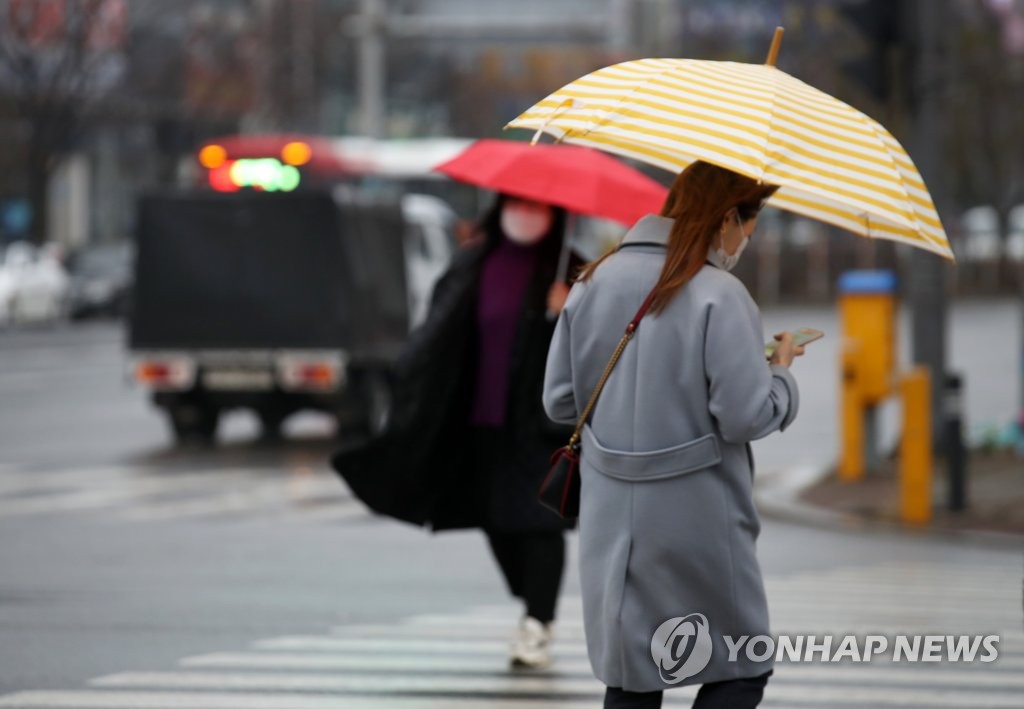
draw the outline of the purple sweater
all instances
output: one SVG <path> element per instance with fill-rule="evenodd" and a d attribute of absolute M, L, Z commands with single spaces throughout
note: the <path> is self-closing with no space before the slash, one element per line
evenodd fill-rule
<path fill-rule="evenodd" d="M 523 301 L 536 261 L 539 247 L 518 245 L 503 238 L 500 243 L 487 257 L 482 269 L 478 297 L 477 315 L 478 333 L 478 365 L 473 409 L 470 418 L 471 425 L 499 427 L 505 424 L 508 394 L 509 376 L 515 336 L 523 306 Z"/>

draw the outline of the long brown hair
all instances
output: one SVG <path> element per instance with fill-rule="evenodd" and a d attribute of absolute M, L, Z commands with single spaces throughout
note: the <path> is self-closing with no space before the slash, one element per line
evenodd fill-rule
<path fill-rule="evenodd" d="M 668 241 L 665 261 L 656 286 L 650 312 L 659 313 L 666 307 L 678 290 L 691 280 L 703 266 L 714 238 L 729 210 L 736 208 L 742 221 L 748 221 L 756 216 L 765 200 L 777 190 L 777 186 L 762 183 L 724 168 L 702 161 L 696 161 L 683 170 L 675 179 L 661 211 L 661 216 L 675 220 Z M 600 264 L 615 251 L 613 250 L 582 270 L 579 280 L 589 280 Z"/>

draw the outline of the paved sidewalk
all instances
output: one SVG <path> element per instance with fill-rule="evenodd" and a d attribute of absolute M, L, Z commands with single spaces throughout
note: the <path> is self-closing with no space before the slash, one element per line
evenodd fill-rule
<path fill-rule="evenodd" d="M 1016 534 L 1024 541 L 1024 459 L 1011 451 L 971 454 L 967 472 L 967 509 L 957 512 L 949 510 L 949 488 L 946 469 L 942 461 L 937 464 L 933 477 L 931 521 L 922 527 L 935 531 Z M 862 519 L 867 522 L 919 528 L 901 521 L 899 479 L 896 461 L 886 461 L 882 468 L 856 483 L 844 483 L 832 474 L 804 490 L 800 497 L 803 502 Z"/>

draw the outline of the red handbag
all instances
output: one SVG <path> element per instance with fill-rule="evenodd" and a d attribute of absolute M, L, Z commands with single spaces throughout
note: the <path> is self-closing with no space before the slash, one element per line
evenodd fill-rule
<path fill-rule="evenodd" d="M 581 480 L 579 468 L 581 431 L 592 413 L 598 398 L 614 367 L 628 343 L 632 339 L 641 320 L 647 312 L 654 295 L 652 290 L 626 329 L 579 419 L 567 445 L 555 451 L 551 458 L 549 471 L 542 482 L 538 492 L 538 499 L 541 504 L 557 513 L 564 519 L 573 520 L 578 517 L 580 506 Z"/>

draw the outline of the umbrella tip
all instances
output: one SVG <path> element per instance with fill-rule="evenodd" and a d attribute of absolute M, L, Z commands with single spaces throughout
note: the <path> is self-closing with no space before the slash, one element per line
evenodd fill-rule
<path fill-rule="evenodd" d="M 775 66 L 779 52 L 784 31 L 783 26 L 777 26 L 775 30 L 773 38 L 766 61 L 766 65 L 771 66 Z"/>

